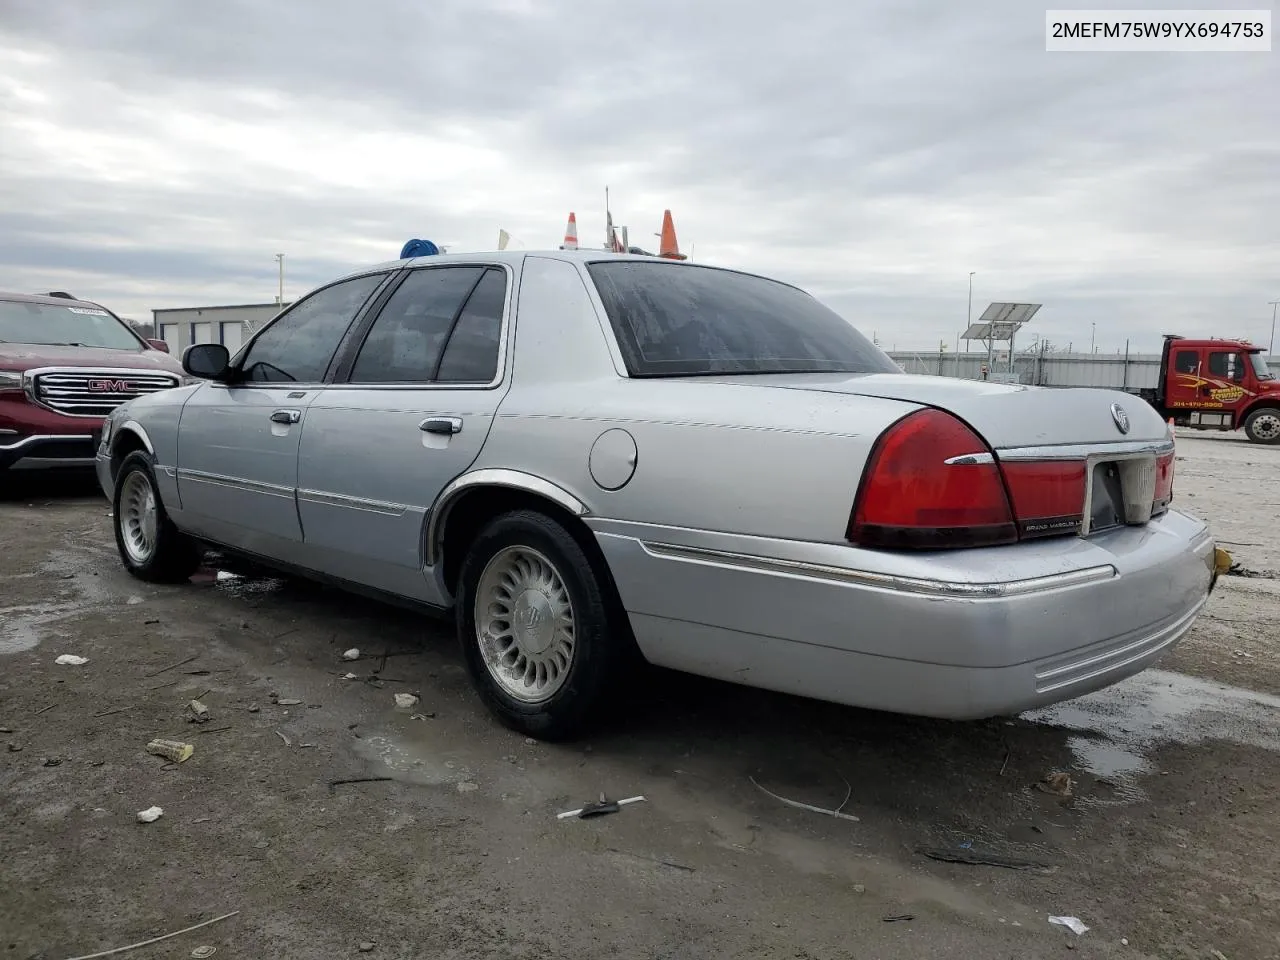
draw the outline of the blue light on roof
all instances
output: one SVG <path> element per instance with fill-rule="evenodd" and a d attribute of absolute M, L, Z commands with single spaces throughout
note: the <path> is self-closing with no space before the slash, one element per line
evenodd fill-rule
<path fill-rule="evenodd" d="M 403 247 L 399 259 L 408 259 L 417 257 L 439 255 L 440 249 L 431 241 L 414 238 L 408 241 Z"/>

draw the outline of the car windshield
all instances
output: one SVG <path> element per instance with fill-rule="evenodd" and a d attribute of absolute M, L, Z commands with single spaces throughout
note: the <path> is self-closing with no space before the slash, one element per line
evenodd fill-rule
<path fill-rule="evenodd" d="M 838 373 L 898 373 L 898 367 L 849 323 L 802 290 L 774 281 L 728 270 L 658 261 L 601 261 L 588 266 L 622 350 L 629 373 L 635 377 L 693 376 L 715 374 Z"/>
<path fill-rule="evenodd" d="M 1259 381 L 1271 380 L 1275 379 L 1275 375 L 1270 371 L 1266 357 L 1259 351 L 1249 353 L 1250 362 L 1255 376 Z"/>
<path fill-rule="evenodd" d="M 142 344 L 123 323 L 101 308 L 76 304 L 55 304 L 0 300 L 0 342 L 46 345 L 69 345 L 137 351 L 142 349 Z"/>

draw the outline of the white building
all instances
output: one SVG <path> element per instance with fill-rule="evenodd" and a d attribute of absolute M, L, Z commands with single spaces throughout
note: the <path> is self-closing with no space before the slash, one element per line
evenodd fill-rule
<path fill-rule="evenodd" d="M 248 336 L 291 304 L 266 303 L 256 304 L 156 309 L 152 311 L 156 338 L 165 340 L 174 356 L 180 356 L 187 346 L 197 343 L 223 343 L 233 355 Z"/>

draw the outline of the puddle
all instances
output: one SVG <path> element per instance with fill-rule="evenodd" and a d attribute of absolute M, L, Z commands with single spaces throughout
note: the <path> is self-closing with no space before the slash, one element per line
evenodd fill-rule
<path fill-rule="evenodd" d="M 251 576 L 227 570 L 202 568 L 189 578 L 189 582 L 200 585 L 211 584 L 223 595 L 233 598 L 244 598 L 276 593 L 284 587 L 286 580 L 275 577 Z"/>
<path fill-rule="evenodd" d="M 1024 715 L 1023 720 L 1080 731 L 1081 735 L 1069 737 L 1068 745 L 1081 769 L 1119 783 L 1122 800 L 1141 799 L 1135 779 L 1155 769 L 1148 755 L 1163 743 L 1191 745 L 1218 740 L 1280 752 L 1280 698 L 1162 670 L 1149 670 L 1106 690 Z"/>
<path fill-rule="evenodd" d="M 62 592 L 64 586 L 78 595 L 60 598 L 49 602 L 0 607 L 0 655 L 10 655 L 33 649 L 47 636 L 57 634 L 56 625 L 99 607 L 117 603 L 119 598 L 86 572 L 95 562 L 82 554 L 64 550 L 55 550 L 37 572 L 30 574 L 52 584 L 55 591 Z"/>

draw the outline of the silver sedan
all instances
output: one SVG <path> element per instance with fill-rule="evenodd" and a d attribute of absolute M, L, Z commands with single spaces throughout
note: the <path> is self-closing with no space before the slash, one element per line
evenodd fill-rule
<path fill-rule="evenodd" d="M 110 416 L 97 457 L 125 568 L 143 580 L 185 581 L 208 547 L 455 618 L 465 663 L 481 697 L 504 723 L 541 738 L 582 732 L 635 661 L 856 706 L 955 719 L 1016 713 L 1100 688 L 1145 668 L 1189 630 L 1215 581 L 1215 544 L 1203 522 L 1172 508 L 1174 445 L 1164 420 L 1138 399 L 1105 389 L 1064 391 L 906 375 L 852 326 L 802 290 L 763 277 L 700 265 L 582 251 L 431 256 L 374 266 L 312 291 L 264 328 L 233 356 L 215 343 L 188 347 L 183 366 L 202 383 L 132 400 Z"/>

